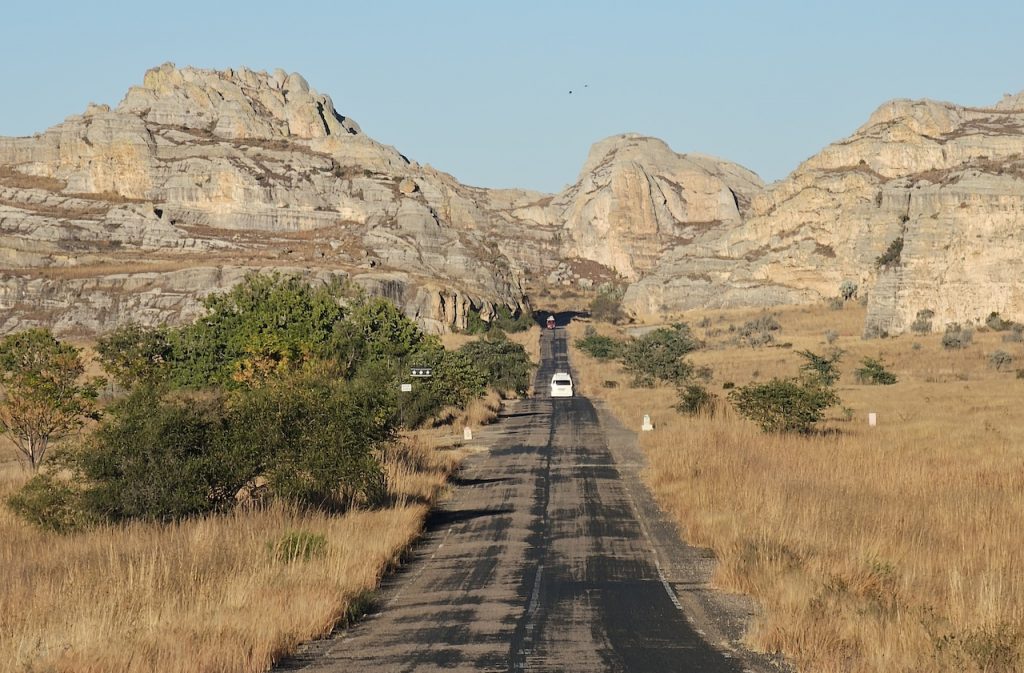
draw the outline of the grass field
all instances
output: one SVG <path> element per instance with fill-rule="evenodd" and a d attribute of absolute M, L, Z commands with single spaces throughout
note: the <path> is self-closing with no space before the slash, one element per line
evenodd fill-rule
<path fill-rule="evenodd" d="M 102 527 L 66 537 L 38 531 L 0 506 L 0 673 L 66 672 L 71 673 L 226 673 L 263 671 L 301 642 L 326 633 L 366 607 L 383 574 L 396 564 L 419 534 L 431 503 L 445 491 L 447 479 L 470 447 L 458 447 L 463 425 L 483 425 L 493 420 L 502 402 L 493 391 L 461 412 L 447 412 L 447 424 L 406 434 L 401 442 L 386 450 L 382 457 L 393 502 L 392 506 L 334 516 L 273 506 L 268 509 L 239 509 L 231 515 L 189 520 L 174 525 L 134 524 Z M 28 478 L 9 443 L 0 436 L 0 504 Z"/>
<path fill-rule="evenodd" d="M 991 351 L 1009 351 L 1024 367 L 1024 345 L 1003 342 L 1001 333 L 977 333 L 972 345 L 956 352 L 942 349 L 940 334 L 862 341 L 863 309 L 852 306 L 838 312 L 821 307 L 773 310 L 782 326 L 774 340 L 791 347 L 738 347 L 729 329 L 759 315 L 751 311 L 697 312 L 683 317 L 709 345 L 691 359 L 715 371 L 708 388 L 724 398 L 723 386 L 796 374 L 799 361 L 792 350 L 827 351 L 826 330 L 833 331 L 834 346 L 846 350 L 838 389 L 844 404 L 832 410 L 822 433 L 810 436 L 769 436 L 722 404 L 714 417 L 684 417 L 673 411 L 674 389 L 632 389 L 617 365 L 597 362 L 576 350 L 574 356 L 584 393 L 604 399 L 625 424 L 638 429 L 643 414 L 650 414 L 657 429 L 640 437 L 649 462 L 646 478 L 661 505 L 677 520 L 687 541 L 712 548 L 719 560 L 714 580 L 721 589 L 755 596 L 762 610 L 747 637 L 752 648 L 786 654 L 802 671 L 862 673 L 925 672 L 1010 672 L 1024 669 L 1024 567 L 1019 533 L 1024 513 L 1024 380 L 988 366 Z M 857 385 L 852 372 L 863 357 L 881 355 L 900 380 L 893 386 Z M 878 427 L 867 427 L 867 413 L 878 413 Z"/>

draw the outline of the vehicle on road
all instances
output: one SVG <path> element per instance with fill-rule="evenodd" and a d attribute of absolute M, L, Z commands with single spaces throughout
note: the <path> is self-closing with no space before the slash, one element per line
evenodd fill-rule
<path fill-rule="evenodd" d="M 547 329 L 551 330 L 555 329 L 556 323 L 555 317 L 553 315 L 549 315 L 546 321 L 546 325 Z"/>
<path fill-rule="evenodd" d="M 564 372 L 558 372 L 553 375 L 551 382 L 551 397 L 573 397 L 573 383 L 569 374 Z"/>

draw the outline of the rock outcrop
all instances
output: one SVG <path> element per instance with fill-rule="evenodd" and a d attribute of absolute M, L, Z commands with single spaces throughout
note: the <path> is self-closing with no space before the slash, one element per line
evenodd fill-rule
<path fill-rule="evenodd" d="M 638 315 L 660 315 L 700 306 L 764 305 L 815 301 L 838 294 L 840 284 L 849 279 L 869 294 L 868 335 L 904 332 L 921 309 L 932 310 L 937 327 L 950 322 L 978 322 L 994 310 L 1004 316 L 1024 320 L 1024 286 L 1017 281 L 1024 217 L 1024 98 L 1008 97 L 991 109 L 972 109 L 945 103 L 899 100 L 883 104 L 859 130 L 806 161 L 787 178 L 753 197 L 749 215 L 740 226 L 714 228 L 691 243 L 668 252 L 660 265 L 628 290 L 625 303 Z M 902 253 L 884 265 L 876 263 L 896 240 L 902 242 Z"/>
<path fill-rule="evenodd" d="M 68 332 L 101 332 L 132 319 L 151 325 L 193 319 L 205 294 L 228 288 L 249 271 L 289 269 L 323 281 L 340 275 L 394 300 L 432 332 L 464 327 L 473 311 L 489 319 L 497 306 L 529 311 L 528 295 L 557 288 L 586 292 L 606 282 L 626 283 L 625 307 L 640 318 L 664 319 L 689 308 L 814 302 L 835 295 L 846 280 L 869 296 L 868 334 L 904 331 L 922 309 L 934 312 L 933 324 L 982 321 L 993 310 L 1008 319 L 1024 320 L 1024 285 L 1018 282 L 1024 207 L 1024 94 L 1006 97 L 992 108 L 978 109 L 937 102 L 896 100 L 882 105 L 857 132 L 809 159 L 784 180 L 766 187 L 755 174 L 735 164 L 701 155 L 676 153 L 660 140 L 629 133 L 595 143 L 575 183 L 559 194 L 473 188 L 371 139 L 296 73 L 182 68 L 167 64 L 149 71 L 116 108 L 96 105 L 44 132 L 28 138 L 0 138 L 0 333 L 40 323 Z M 878 263 L 889 248 L 900 252 Z"/>
<path fill-rule="evenodd" d="M 464 186 L 444 173 L 419 165 L 365 136 L 354 122 L 336 113 L 331 98 L 317 93 L 297 74 L 181 69 L 168 64 L 147 72 L 142 86 L 132 88 L 116 109 L 95 105 L 40 135 L 0 139 L 0 332 L 43 322 L 63 330 L 102 331 L 124 321 L 173 322 L 193 317 L 202 295 L 228 287 L 247 271 L 285 267 L 300 268 L 311 275 L 341 274 L 400 301 L 407 313 L 435 332 L 466 325 L 468 311 L 481 311 L 486 319 L 497 305 L 529 311 L 524 285 L 523 255 L 508 257 L 491 235 L 493 230 L 518 228 L 520 222 L 511 212 L 543 197 L 526 192 L 488 195 Z M 510 231 L 511 247 L 521 247 L 523 238 Z"/>

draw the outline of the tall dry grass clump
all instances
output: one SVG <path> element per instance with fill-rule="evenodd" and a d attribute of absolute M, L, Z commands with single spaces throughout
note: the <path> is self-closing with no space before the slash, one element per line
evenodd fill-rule
<path fill-rule="evenodd" d="M 718 587 L 755 596 L 762 609 L 747 637 L 754 649 L 783 653 L 805 671 L 857 673 L 908 672 L 1010 672 L 1024 669 L 1024 568 L 1018 531 L 1024 514 L 1024 382 L 987 366 L 987 352 L 1003 345 L 997 334 L 979 334 L 970 350 L 944 352 L 938 335 L 861 342 L 858 335 L 862 311 L 790 310 L 779 315 L 783 328 L 775 340 L 822 352 L 827 328 L 838 333 L 838 346 L 846 349 L 839 388 L 844 407 L 833 410 L 823 433 L 806 436 L 765 434 L 721 403 L 715 416 L 682 417 L 671 408 L 677 398 L 674 389 L 629 389 L 629 378 L 616 367 L 574 352 L 580 381 L 588 393 L 603 397 L 623 423 L 637 428 L 644 413 L 651 415 L 657 427 L 639 440 L 650 461 L 645 477 L 663 508 L 677 520 L 688 542 L 713 548 L 719 561 L 714 579 Z M 723 396 L 722 385 L 795 374 L 798 361 L 788 349 L 738 346 L 728 343 L 730 315 L 708 327 L 724 326 L 692 360 L 715 369 L 709 388 Z M 882 355 L 901 382 L 891 386 L 856 385 L 853 371 L 861 357 Z M 869 429 L 865 417 L 870 410 L 879 414 L 880 426 Z"/>

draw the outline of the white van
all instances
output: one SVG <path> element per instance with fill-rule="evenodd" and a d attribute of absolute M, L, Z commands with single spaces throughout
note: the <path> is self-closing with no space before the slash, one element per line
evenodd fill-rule
<path fill-rule="evenodd" d="M 559 372 L 554 374 L 551 380 L 551 397 L 573 397 L 573 383 L 569 373 Z"/>

